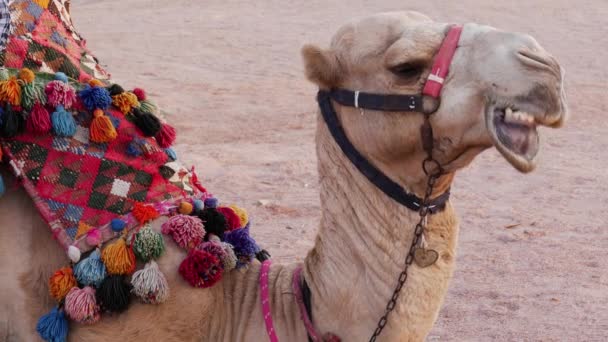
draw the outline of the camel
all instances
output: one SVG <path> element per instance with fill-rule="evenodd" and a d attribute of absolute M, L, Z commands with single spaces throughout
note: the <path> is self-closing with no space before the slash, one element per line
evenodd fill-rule
<path fill-rule="evenodd" d="M 431 197 L 439 196 L 449 188 L 457 171 L 468 165 L 482 151 L 495 146 L 513 167 L 523 172 L 531 172 L 539 146 L 537 126 L 558 127 L 564 123 L 567 113 L 563 87 L 563 72 L 557 61 L 530 36 L 502 31 L 468 22 L 464 29 L 441 94 L 441 106 L 430 118 L 435 138 L 434 157 L 446 171 L 438 180 Z M 303 262 L 303 276 L 311 289 L 313 326 L 322 334 L 331 332 L 345 341 L 368 341 L 385 309 L 410 246 L 419 214 L 394 201 L 367 180 L 341 151 L 319 114 L 315 140 L 317 151 L 322 214 L 315 243 Z M 268 339 L 261 310 L 259 282 L 260 264 L 255 262 L 247 270 L 228 273 L 215 287 L 203 290 L 191 287 L 177 275 L 177 266 L 186 254 L 174 244 L 168 242 L 166 254 L 159 260 L 159 265 L 168 278 L 172 294 L 168 301 L 158 306 L 135 303 L 124 313 L 104 317 L 94 325 L 71 324 L 69 339 L 73 341 L 264 341 Z M 351 21 L 339 29 L 326 49 L 311 45 L 303 46 L 302 53 L 307 78 L 323 90 L 341 88 L 383 94 L 415 94 L 420 92 L 435 54 L 443 40 L 448 26 L 415 12 L 396 12 L 379 14 Z M 49 310 L 52 304 L 48 295 L 47 280 L 53 271 L 69 261 L 57 246 L 24 191 L 13 191 L 0 199 L 2 284 L 1 335 L 8 341 L 36 341 L 35 327 L 38 317 Z M 428 216 L 424 234 L 428 246 L 439 253 L 437 261 L 429 267 L 409 266 L 407 281 L 379 341 L 423 341 L 437 318 L 454 269 L 459 226 L 454 207 L 448 202 L 444 210 Z M 422 197 L 426 191 L 427 178 L 420 165 L 425 156 L 419 132 L 424 117 L 420 114 L 363 110 L 334 103 L 337 115 L 353 145 L 376 167 L 408 191 Z M 297 265 L 274 264 L 269 273 L 270 301 L 275 330 L 281 341 L 307 341 L 307 335 L 292 289 L 292 277 Z M 160 231 L 161 219 L 153 225 Z"/>

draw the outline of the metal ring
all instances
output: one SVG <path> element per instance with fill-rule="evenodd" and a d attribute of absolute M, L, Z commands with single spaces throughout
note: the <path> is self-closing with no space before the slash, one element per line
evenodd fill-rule
<path fill-rule="evenodd" d="M 438 98 L 432 97 L 428 95 L 424 95 L 423 94 L 421 103 L 422 111 L 423 113 L 429 115 L 434 113 L 439 109 L 441 102 L 440 98 Z"/>

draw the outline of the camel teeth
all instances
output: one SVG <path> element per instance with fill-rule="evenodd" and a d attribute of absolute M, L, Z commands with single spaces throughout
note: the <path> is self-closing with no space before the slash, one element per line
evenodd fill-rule
<path fill-rule="evenodd" d="M 535 122 L 534 116 L 526 112 L 520 111 L 514 111 L 512 108 L 508 107 L 505 110 L 505 114 L 504 121 L 509 123 L 513 123 L 523 125 L 531 126 Z"/>

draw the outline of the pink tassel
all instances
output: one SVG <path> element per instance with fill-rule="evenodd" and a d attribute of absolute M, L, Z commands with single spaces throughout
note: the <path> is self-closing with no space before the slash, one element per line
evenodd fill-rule
<path fill-rule="evenodd" d="M 79 323 L 90 324 L 97 322 L 100 318 L 99 307 L 97 304 L 95 296 L 95 289 L 89 286 L 82 289 L 75 287 L 71 289 L 65 298 L 64 308 L 67 315 L 73 320 Z"/>
<path fill-rule="evenodd" d="M 29 116 L 26 123 L 26 128 L 28 132 L 36 133 L 40 133 L 42 134 L 47 133 L 51 130 L 52 126 L 49 112 L 48 112 L 44 106 L 37 102 L 36 102 L 33 107 Z"/>
<path fill-rule="evenodd" d="M 86 243 L 91 246 L 96 246 L 100 244 L 101 242 L 102 237 L 101 232 L 99 229 L 93 228 L 88 231 L 86 237 Z"/>
<path fill-rule="evenodd" d="M 68 84 L 58 80 L 55 80 L 48 83 L 45 88 L 45 92 L 47 96 L 47 103 L 52 106 L 55 107 L 59 105 L 63 105 L 65 109 L 69 109 L 75 104 L 77 100 L 75 90 Z"/>
<path fill-rule="evenodd" d="M 170 147 L 173 143 L 174 142 L 176 137 L 176 133 L 175 129 L 171 126 L 165 123 L 164 125 L 163 123 L 160 131 L 155 137 L 160 147 L 165 148 Z"/>

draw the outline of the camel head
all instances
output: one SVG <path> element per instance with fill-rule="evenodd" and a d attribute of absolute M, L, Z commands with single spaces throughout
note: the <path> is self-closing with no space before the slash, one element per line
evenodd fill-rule
<path fill-rule="evenodd" d="M 510 164 L 520 171 L 529 173 L 534 167 L 539 145 L 538 126 L 560 127 L 566 118 L 566 106 L 563 88 L 563 71 L 557 61 L 529 35 L 502 31 L 486 26 L 470 23 L 465 25 L 441 94 L 441 105 L 431 117 L 435 141 L 434 157 L 450 172 L 464 167 L 483 150 L 495 146 Z M 336 33 L 328 50 L 307 44 L 302 50 L 307 77 L 322 89 L 339 88 L 379 94 L 420 94 L 438 50 L 449 27 L 412 11 L 380 14 L 356 20 L 344 26 Z M 349 138 L 358 150 L 389 176 L 403 183 L 412 185 L 424 178 L 419 164 L 425 156 L 420 136 L 423 114 L 409 112 L 380 112 L 340 106 L 337 102 L 334 106 Z"/>

